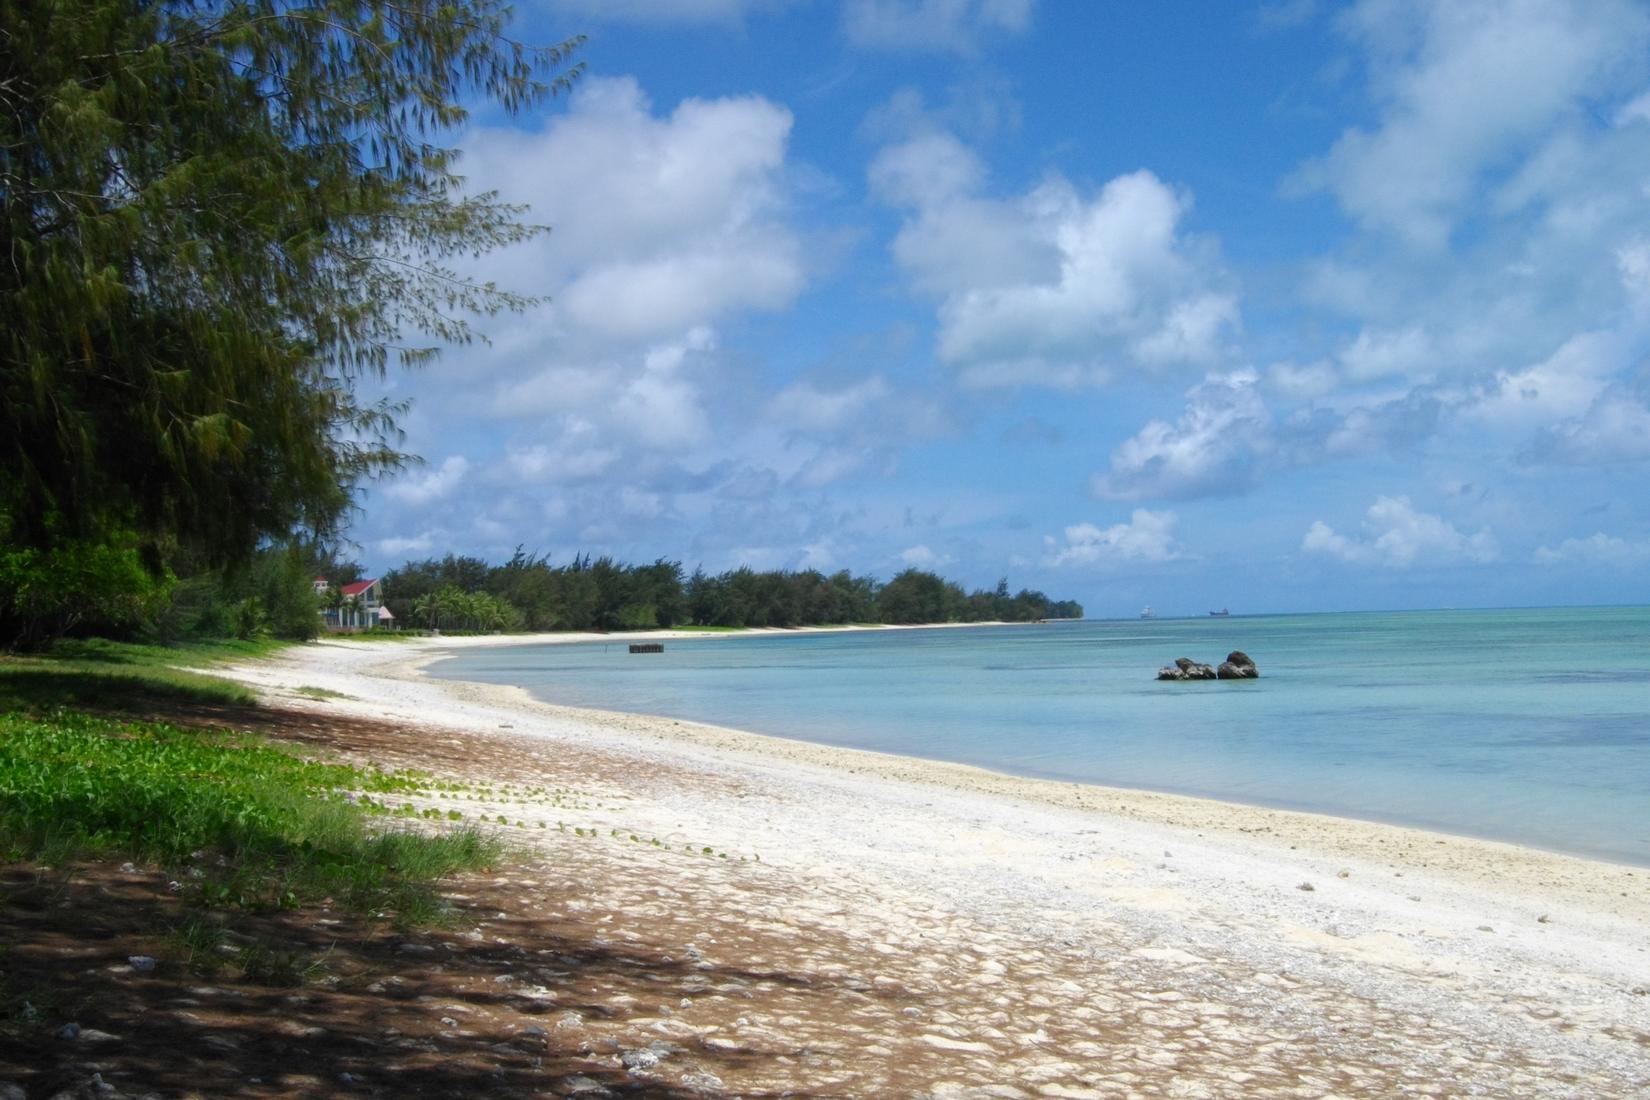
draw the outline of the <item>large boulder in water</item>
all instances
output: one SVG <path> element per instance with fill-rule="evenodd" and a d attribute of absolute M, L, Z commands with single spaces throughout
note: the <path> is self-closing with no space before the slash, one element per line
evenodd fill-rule
<path fill-rule="evenodd" d="M 1217 678 L 1216 670 L 1207 665 L 1197 663 L 1186 657 L 1176 658 L 1173 666 L 1167 666 L 1160 669 L 1156 679 L 1174 681 L 1197 680 L 1211 680 Z"/>
<path fill-rule="evenodd" d="M 1249 679 L 1258 678 L 1258 670 L 1253 660 L 1241 651 L 1232 651 L 1218 669 L 1218 678 L 1223 679 Z"/>

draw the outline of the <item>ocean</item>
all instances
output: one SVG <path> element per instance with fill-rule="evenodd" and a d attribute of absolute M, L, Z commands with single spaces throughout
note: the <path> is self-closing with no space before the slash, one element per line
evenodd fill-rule
<path fill-rule="evenodd" d="M 430 667 L 432 676 L 520 686 L 548 702 L 687 719 L 808 741 L 970 764 L 1017 775 L 1153 790 L 1401 824 L 1650 866 L 1650 607 L 1244 616 L 813 634 L 735 635 L 669 639 L 662 654 L 630 655 L 625 641 L 467 650 Z M 1179 655 L 1215 665 L 1233 648 L 1247 652 L 1261 669 L 1256 681 L 1162 683 L 1153 676 Z"/>

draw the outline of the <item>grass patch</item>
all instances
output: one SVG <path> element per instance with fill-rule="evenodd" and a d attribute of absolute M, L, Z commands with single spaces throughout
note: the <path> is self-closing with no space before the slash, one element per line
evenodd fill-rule
<path fill-rule="evenodd" d="M 178 869 L 179 877 L 204 905 L 255 909 L 291 908 L 329 898 L 351 911 L 416 925 L 438 917 L 442 907 L 433 885 L 454 872 L 493 865 L 504 853 L 500 840 L 469 827 L 430 835 L 386 826 L 381 807 L 370 795 L 414 790 L 427 779 L 302 759 L 247 734 L 182 729 L 159 723 L 127 722 L 63 711 L 44 716 L 0 715 L 0 854 L 57 865 L 84 855 L 136 857 Z"/>
<path fill-rule="evenodd" d="M 323 687 L 309 685 L 303 685 L 293 689 L 296 694 L 318 700 L 325 700 L 340 699 L 345 700 L 355 698 L 347 694 Z"/>
<path fill-rule="evenodd" d="M 94 639 L 61 641 L 45 654 L 25 656 L 0 656 L 0 709 L 46 712 L 63 707 L 87 706 L 108 709 L 137 708 L 163 701 L 216 705 L 254 705 L 255 694 L 239 684 L 188 669 L 267 656 L 289 643 L 272 641 L 221 641 L 170 646 L 143 645 Z"/>

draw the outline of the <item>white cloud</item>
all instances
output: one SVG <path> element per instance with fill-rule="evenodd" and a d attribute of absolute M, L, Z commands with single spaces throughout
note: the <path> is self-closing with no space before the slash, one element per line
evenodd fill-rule
<path fill-rule="evenodd" d="M 1016 198 L 996 199 L 979 196 L 983 173 L 973 155 L 951 135 L 928 132 L 883 150 L 870 169 L 871 186 L 886 200 L 912 209 L 892 248 L 918 289 L 940 297 L 938 356 L 959 368 L 965 381 L 980 385 L 1040 384 L 1066 387 L 1103 382 L 1118 368 L 1209 364 L 1220 358 L 1239 323 L 1237 299 L 1224 288 L 1210 247 L 1184 235 L 1179 227 L 1191 201 L 1145 170 L 1118 177 L 1089 197 L 1058 176 Z"/>
<path fill-rule="evenodd" d="M 1035 0 L 849 0 L 843 10 L 843 29 L 851 41 L 861 46 L 969 54 L 975 51 L 982 40 L 999 34 L 1023 32 L 1029 23 Z"/>
<path fill-rule="evenodd" d="M 469 468 L 469 462 L 463 455 L 453 455 L 445 459 L 439 467 L 422 476 L 416 476 L 389 485 L 383 491 L 387 497 L 414 506 L 422 506 L 444 498 L 451 494 L 463 480 Z"/>
<path fill-rule="evenodd" d="M 621 458 L 617 447 L 601 445 L 598 429 L 588 421 L 573 416 L 564 422 L 560 435 L 553 446 L 541 443 L 507 449 L 504 468 L 511 482 L 522 484 L 564 483 L 595 478 L 608 471 Z"/>
<path fill-rule="evenodd" d="M 1499 167 L 1575 109 L 1580 100 L 1612 90 L 1650 39 L 1650 20 L 1642 7 L 1617 0 L 1576 5 L 1565 0 L 1466 0 L 1445 4 L 1388 0 L 1366 0 L 1347 13 L 1342 26 L 1366 50 L 1381 118 L 1373 128 L 1347 128 L 1326 157 L 1302 171 L 1302 183 L 1332 191 L 1344 209 L 1368 228 L 1389 232 L 1411 244 L 1430 248 L 1445 243 L 1485 173 Z"/>
<path fill-rule="evenodd" d="M 1539 435 L 1524 455 L 1525 459 L 1569 465 L 1591 465 L 1650 460 L 1650 408 L 1641 396 L 1619 386 L 1612 386 L 1601 394 L 1582 415 L 1555 424 Z"/>
<path fill-rule="evenodd" d="M 1336 386 L 1338 377 L 1332 365 L 1323 359 L 1304 364 L 1298 364 L 1288 361 L 1275 362 L 1266 370 L 1265 383 L 1268 388 L 1290 398 L 1313 398 L 1328 395 Z"/>
<path fill-rule="evenodd" d="M 1401 568 L 1419 564 L 1489 563 L 1499 556 L 1499 547 L 1492 533 L 1486 528 L 1468 537 L 1439 516 L 1416 511 L 1407 497 L 1381 497 L 1366 512 L 1361 536 L 1350 538 L 1336 532 L 1321 520 L 1315 521 L 1302 539 L 1302 552 L 1326 555 L 1354 564 Z"/>
<path fill-rule="evenodd" d="M 768 417 L 779 424 L 814 432 L 833 432 L 862 422 L 873 414 L 877 407 L 891 398 L 894 390 L 882 375 L 871 375 L 859 381 L 837 389 L 827 389 L 808 381 L 798 381 L 780 391 L 768 404 Z"/>
<path fill-rule="evenodd" d="M 1367 328 L 1339 352 L 1339 360 L 1343 369 L 1350 378 L 1361 382 L 1394 375 L 1409 376 L 1429 373 L 1434 367 L 1437 354 L 1425 332 L 1415 326 L 1395 331 L 1373 331 Z"/>
<path fill-rule="evenodd" d="M 1566 538 L 1556 548 L 1540 547 L 1534 552 L 1532 560 L 1537 564 L 1550 566 L 1567 565 L 1596 565 L 1616 567 L 1635 566 L 1650 561 L 1650 540 L 1633 542 L 1599 532 L 1585 538 Z"/>
<path fill-rule="evenodd" d="M 899 557 L 904 564 L 914 568 L 930 570 L 951 562 L 952 558 L 934 551 L 926 545 L 918 544 L 907 548 L 900 552 Z"/>
<path fill-rule="evenodd" d="M 384 558 L 393 559 L 415 554 L 428 553 L 437 545 L 437 534 L 430 532 L 425 532 L 411 537 L 388 537 L 377 540 L 373 545 Z"/>
<path fill-rule="evenodd" d="M 1110 472 L 1094 475 L 1090 485 L 1095 495 L 1109 499 L 1187 498 L 1240 490 L 1250 485 L 1258 474 L 1260 463 L 1271 450 L 1268 413 L 1256 387 L 1257 374 L 1247 371 L 1212 377 L 1187 393 L 1187 407 L 1174 425 L 1154 419 L 1113 451 Z"/>
<path fill-rule="evenodd" d="M 864 450 L 830 446 L 822 446 L 800 466 L 789 483 L 803 489 L 819 489 L 863 471 L 872 457 Z"/>
<path fill-rule="evenodd" d="M 1103 530 L 1092 524 L 1084 523 L 1064 528 L 1064 543 L 1045 535 L 1046 553 L 1043 564 L 1051 566 L 1119 564 L 1129 562 L 1167 562 L 1182 556 L 1174 538 L 1177 516 L 1171 511 L 1155 512 L 1144 509 L 1135 509 L 1128 523 L 1115 524 Z"/>
<path fill-rule="evenodd" d="M 552 235 L 496 256 L 501 281 L 552 291 L 553 304 L 543 313 L 578 336 L 611 342 L 657 341 L 738 311 L 780 309 L 790 304 L 805 283 L 801 240 L 787 221 L 785 158 L 793 118 L 787 109 L 757 96 L 683 100 L 668 116 L 657 116 L 634 78 L 591 78 L 581 82 L 565 114 L 553 116 L 537 134 L 513 129 L 482 129 L 466 142 L 464 167 L 474 186 L 496 189 L 505 200 L 529 204 L 531 220 L 552 225 Z"/>
<path fill-rule="evenodd" d="M 1528 429 L 1547 427 L 1557 421 L 1584 415 L 1634 349 L 1618 332 L 1587 332 L 1571 338 L 1547 359 L 1518 371 L 1498 370 L 1493 382 L 1477 395 L 1469 414 L 1496 425 Z"/>

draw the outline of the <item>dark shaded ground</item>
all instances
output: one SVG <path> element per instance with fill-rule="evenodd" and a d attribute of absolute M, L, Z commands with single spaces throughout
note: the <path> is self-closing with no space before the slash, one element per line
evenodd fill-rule
<path fill-rule="evenodd" d="M 428 1097 L 830 1095 L 825 1092 L 723 1086 L 722 1076 L 743 1077 L 754 1061 L 805 1062 L 807 1050 L 707 1047 L 701 1038 L 637 1030 L 697 998 L 710 1013 L 724 996 L 730 1013 L 799 1011 L 798 998 L 831 999 L 831 980 L 673 957 L 655 943 L 612 944 L 600 933 L 610 914 L 580 913 L 578 873 L 536 863 L 453 880 L 456 913 L 439 927 L 403 934 L 388 924 L 319 907 L 276 913 L 216 912 L 190 903 L 190 868 L 142 867 L 113 860 L 44 871 L 24 864 L 0 865 L 0 1081 L 22 1086 L 25 1097 Z M 328 717 L 312 711 L 164 703 L 132 716 L 183 724 L 253 729 L 313 751 L 456 776 L 508 775 L 565 781 L 580 765 L 492 737 L 411 738 L 394 724 Z M 191 925 L 226 928 L 220 966 L 193 964 L 180 931 Z M 808 1075 L 769 1064 L 756 1077 L 805 1081 Z M 263 961 L 252 977 L 241 972 L 250 951 Z M 152 971 L 133 968 L 132 955 L 157 959 Z"/>
<path fill-rule="evenodd" d="M 190 973 L 172 931 L 191 915 L 158 874 L 93 863 L 47 878 L 15 866 L 0 873 L 0 938 L 7 946 L 0 958 L 0 1079 L 21 1085 L 30 1099 L 82 1088 L 95 1073 L 122 1095 L 279 1097 L 316 1096 L 516 1097 L 558 1095 L 688 1096 L 703 1092 L 636 1078 L 614 1056 L 625 1054 L 613 1040 L 593 1039 L 586 1028 L 557 1027 L 570 1011 L 590 1021 L 611 1015 L 614 988 L 628 986 L 656 1001 L 671 983 L 696 991 L 727 978 L 648 952 L 590 948 L 587 929 L 528 919 L 490 923 L 485 938 L 466 940 L 446 931 L 408 935 L 320 911 L 234 917 L 235 941 L 258 940 L 318 968 L 308 981 L 293 987 Z M 551 1003 L 512 991 L 534 963 L 549 957 L 574 992 Z M 491 896 L 484 885 L 469 895 L 468 914 L 521 903 L 519 895 Z M 127 962 L 135 954 L 159 959 L 153 972 L 138 972 Z M 71 1023 L 82 1029 L 77 1040 L 58 1036 Z M 579 998 L 579 985 L 602 990 L 597 998 Z"/>

